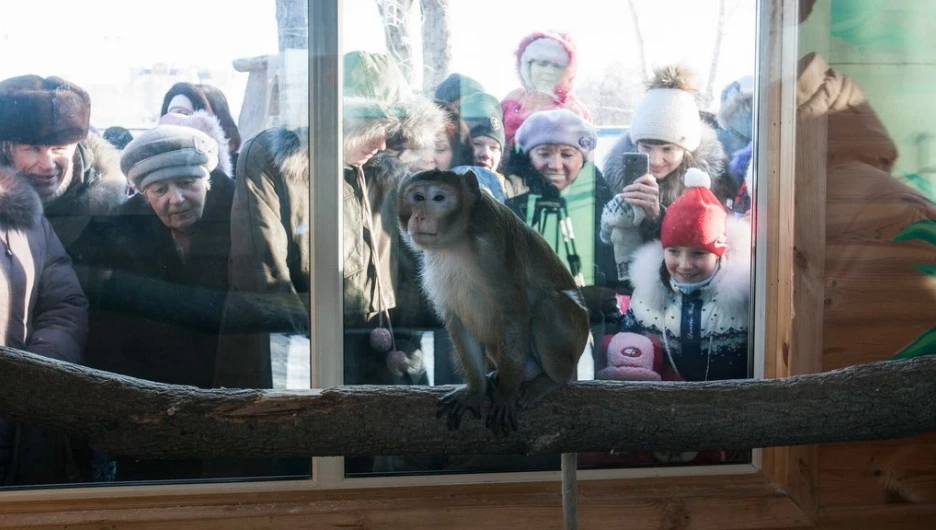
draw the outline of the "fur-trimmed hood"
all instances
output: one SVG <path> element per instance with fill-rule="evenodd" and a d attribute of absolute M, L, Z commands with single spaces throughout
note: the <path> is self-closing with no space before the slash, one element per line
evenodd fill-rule
<path fill-rule="evenodd" d="M 438 133 L 443 130 L 445 123 L 445 112 L 430 100 L 423 98 L 413 98 L 388 105 L 365 99 L 349 97 L 344 99 L 343 140 L 345 146 L 356 140 L 369 140 L 386 134 L 388 137 L 399 136 L 409 148 L 421 149 L 433 146 Z"/>
<path fill-rule="evenodd" d="M 298 129 L 288 129 L 284 128 L 272 129 L 265 132 L 268 137 L 268 151 L 271 158 L 271 162 L 280 172 L 287 184 L 296 184 L 301 182 L 307 190 L 309 183 L 309 160 L 308 129 L 303 127 Z"/>
<path fill-rule="evenodd" d="M 92 133 L 86 139 L 79 143 L 73 164 L 73 180 L 67 192 L 49 204 L 45 204 L 45 213 L 62 243 L 67 248 L 79 237 L 92 217 L 112 215 L 127 199 L 128 181 L 120 169 L 120 156 L 118 151 L 104 139 Z"/>
<path fill-rule="evenodd" d="M 702 297 L 705 303 L 714 303 L 719 314 L 742 314 L 747 311 L 750 298 L 751 272 L 751 226 L 745 219 L 729 218 L 726 223 L 727 248 L 721 259 L 720 269 L 711 283 L 702 289 Z M 664 285 L 661 276 L 661 268 L 664 258 L 664 250 L 660 240 L 655 240 L 641 246 L 635 253 L 630 266 L 630 276 L 634 289 L 632 300 L 640 299 L 652 311 L 663 311 L 671 292 L 669 285 Z"/>
<path fill-rule="evenodd" d="M 32 228 L 37 225 L 42 215 L 42 206 L 39 196 L 26 179 L 10 167 L 0 167 L 0 224 L 4 228 L 9 228 L 23 230 Z"/>
<path fill-rule="evenodd" d="M 733 188 L 730 183 L 722 182 L 725 178 L 726 155 L 722 146 L 718 139 L 714 129 L 703 122 L 701 126 L 701 135 L 699 147 L 691 152 L 696 162 L 696 166 L 710 175 L 712 179 L 712 190 L 721 199 L 725 199 L 716 191 L 726 184 L 729 188 Z M 623 157 L 625 153 L 637 152 L 637 147 L 630 137 L 629 132 L 625 132 L 612 148 L 603 162 L 603 174 L 613 193 L 619 193 L 624 187 L 632 182 L 625 179 Z M 683 175 L 672 175 L 681 179 Z"/>
<path fill-rule="evenodd" d="M 569 36 L 562 33 L 546 31 L 536 31 L 523 38 L 515 51 L 516 69 L 524 87 L 528 90 L 534 90 L 531 79 L 529 60 L 525 64 L 523 60 L 524 53 L 530 44 L 539 39 L 544 38 L 550 39 L 559 43 L 568 55 L 569 61 L 563 74 L 553 91 L 553 95 L 559 102 L 564 102 L 573 90 L 575 76 L 577 72 L 578 62 L 576 47 Z"/>
<path fill-rule="evenodd" d="M 343 133 L 345 146 L 358 140 L 379 137 L 384 134 L 388 137 L 401 136 L 411 148 L 426 148 L 434 145 L 436 135 L 444 128 L 445 112 L 431 100 L 416 96 L 394 60 L 389 55 L 355 51 L 344 55 Z"/>

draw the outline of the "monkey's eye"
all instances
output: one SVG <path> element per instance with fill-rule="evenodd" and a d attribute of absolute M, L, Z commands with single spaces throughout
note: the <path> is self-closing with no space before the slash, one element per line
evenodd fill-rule
<path fill-rule="evenodd" d="M 437 194 L 433 196 L 433 201 L 437 202 L 441 202 L 445 200 L 445 195 L 441 193 Z"/>
<path fill-rule="evenodd" d="M 413 200 L 419 202 L 421 202 L 425 200 L 425 196 L 421 193 L 415 193 L 413 196 Z"/>

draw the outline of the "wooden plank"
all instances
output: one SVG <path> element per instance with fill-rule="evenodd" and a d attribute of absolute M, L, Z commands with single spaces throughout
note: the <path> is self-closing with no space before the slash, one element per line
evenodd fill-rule
<path fill-rule="evenodd" d="M 878 318 L 875 322 L 836 321 L 831 323 L 827 321 L 824 332 L 825 340 L 823 363 L 823 370 L 832 370 L 853 365 L 886 360 L 894 352 L 888 353 L 888 349 L 893 349 L 894 344 L 908 343 L 936 324 L 933 319 L 926 321 L 882 321 Z"/>
<path fill-rule="evenodd" d="M 275 500 L 266 495 L 254 503 L 210 504 L 202 506 L 175 506 L 165 501 L 144 506 L 103 509 L 95 506 L 53 513 L 4 515 L 0 520 L 0 528 L 136 529 L 179 528 L 194 529 L 313 528 L 406 529 L 410 528 L 535 529 L 560 528 L 562 523 L 558 484 L 499 485 L 435 488 L 404 488 L 389 490 L 362 490 L 305 492 L 298 499 L 294 494 Z M 755 524 L 760 528 L 785 528 L 807 524 L 786 495 L 751 478 L 739 477 L 735 486 L 722 477 L 711 483 L 690 480 L 684 488 L 653 483 L 644 491 L 644 481 L 585 482 L 580 485 L 579 514 L 582 528 L 615 528 L 648 529 L 669 528 L 740 529 Z"/>
<path fill-rule="evenodd" d="M 891 505 L 897 503 L 936 504 L 936 436 L 929 434 L 906 439 L 870 443 L 832 444 L 822 447 L 822 463 L 820 471 L 820 494 L 824 507 Z"/>

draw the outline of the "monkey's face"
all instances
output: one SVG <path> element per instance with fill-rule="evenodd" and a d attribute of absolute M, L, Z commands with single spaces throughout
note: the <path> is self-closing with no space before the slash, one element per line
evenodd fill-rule
<path fill-rule="evenodd" d="M 425 250 L 440 248 L 445 246 L 458 235 L 453 229 L 454 221 L 458 216 L 462 201 L 457 188 L 447 183 L 435 181 L 414 181 L 405 187 L 400 197 L 399 212 L 401 227 L 405 227 L 409 239 L 415 247 Z"/>

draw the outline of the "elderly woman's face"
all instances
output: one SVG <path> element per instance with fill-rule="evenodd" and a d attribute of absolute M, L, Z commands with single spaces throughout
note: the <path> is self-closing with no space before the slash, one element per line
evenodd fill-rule
<path fill-rule="evenodd" d="M 572 184 L 577 177 L 584 164 L 584 157 L 581 151 L 571 146 L 558 144 L 544 144 L 531 149 L 530 158 L 533 168 L 550 181 L 558 190 L 562 191 Z"/>
<path fill-rule="evenodd" d="M 171 230 L 183 232 L 191 227 L 200 220 L 203 214 L 208 189 L 206 179 L 189 177 L 183 177 L 164 180 L 153 183 L 146 187 L 143 193 L 147 203 L 154 211 L 162 223 Z"/>

